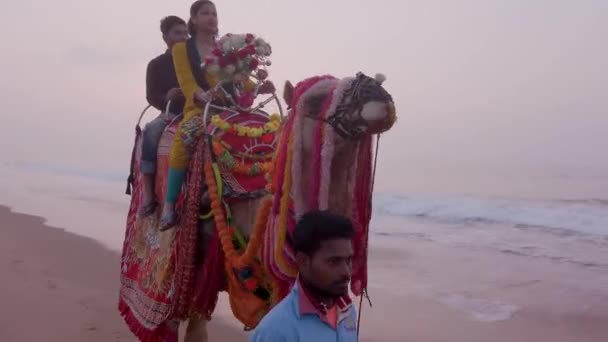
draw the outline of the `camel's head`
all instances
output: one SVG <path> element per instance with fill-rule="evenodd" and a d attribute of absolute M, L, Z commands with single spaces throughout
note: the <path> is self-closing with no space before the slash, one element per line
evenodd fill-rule
<path fill-rule="evenodd" d="M 366 135 L 383 133 L 391 128 L 396 120 L 395 107 L 391 95 L 381 86 L 385 79 L 384 75 L 377 75 L 374 79 L 359 72 L 355 78 L 347 78 L 340 80 L 333 78 L 328 78 L 318 81 L 315 85 L 311 86 L 309 91 L 305 91 L 299 99 L 294 98 L 294 88 L 290 81 L 286 83 L 284 93 L 285 101 L 291 106 L 297 106 L 299 111 L 305 116 L 326 121 L 341 138 L 352 140 Z M 299 103 L 293 103 L 295 100 Z"/>

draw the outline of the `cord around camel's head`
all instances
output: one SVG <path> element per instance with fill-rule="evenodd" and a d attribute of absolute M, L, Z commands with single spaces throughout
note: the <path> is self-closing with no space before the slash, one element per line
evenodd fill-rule
<path fill-rule="evenodd" d="M 308 87 L 305 83 L 300 83 L 294 87 L 291 82 L 287 81 L 284 88 L 284 99 L 290 108 L 294 108 L 306 117 L 327 122 L 335 131 L 338 135 L 345 139 L 354 140 L 367 135 L 379 134 L 388 131 L 396 121 L 396 115 L 395 106 L 391 95 L 386 91 L 382 85 L 386 78 L 381 73 L 372 78 L 360 72 L 354 77 L 348 77 L 340 80 L 330 77 L 324 77 L 307 89 L 303 90 L 298 88 Z M 302 93 L 301 98 L 297 93 Z"/>

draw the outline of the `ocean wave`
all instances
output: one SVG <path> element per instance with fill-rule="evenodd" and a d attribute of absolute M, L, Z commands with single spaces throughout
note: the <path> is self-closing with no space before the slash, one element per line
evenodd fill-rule
<path fill-rule="evenodd" d="M 413 218 L 443 223 L 458 224 L 507 224 L 520 229 L 544 229 L 560 235 L 567 236 L 580 233 L 603 236 L 608 240 L 608 199 L 595 198 L 585 199 L 559 199 L 548 201 L 470 197 L 413 197 L 396 194 L 379 194 L 374 196 L 373 206 L 375 214 Z M 128 170 L 98 169 L 32 162 L 14 162 L 3 164 L 18 171 L 38 172 L 71 177 L 77 177 L 106 182 L 125 182 Z"/>
<path fill-rule="evenodd" d="M 439 298 L 441 302 L 442 302 L 454 309 L 461 311 L 469 315 L 473 320 L 481 322 L 497 322 L 510 319 L 520 308 L 512 304 L 502 302 L 498 300 L 493 300 L 478 298 L 472 298 L 468 295 L 454 294 L 450 294 Z"/>
<path fill-rule="evenodd" d="M 571 204 L 587 204 L 591 205 L 608 206 L 608 199 L 600 199 L 595 198 L 591 199 L 566 199 L 558 200 L 559 202 Z"/>
<path fill-rule="evenodd" d="M 407 217 L 444 223 L 459 224 L 507 224 L 516 228 L 529 227 L 552 229 L 564 235 L 581 234 L 608 236 L 608 199 L 556 200 L 545 201 L 533 200 L 462 197 L 430 198 L 426 197 L 411 197 L 396 195 L 381 194 L 374 197 L 374 210 L 376 214 L 383 215 Z"/>
<path fill-rule="evenodd" d="M 17 161 L 4 163 L 4 166 L 18 170 L 30 172 L 39 172 L 47 174 L 66 176 L 71 176 L 109 182 L 126 182 L 128 174 L 128 169 L 122 170 L 95 169 L 91 168 L 70 166 L 64 165 L 46 163 Z"/>

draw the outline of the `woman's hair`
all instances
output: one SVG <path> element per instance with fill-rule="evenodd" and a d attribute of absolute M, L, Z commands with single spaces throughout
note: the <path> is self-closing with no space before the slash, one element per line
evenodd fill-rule
<path fill-rule="evenodd" d="M 190 17 L 187 24 L 189 33 L 193 38 L 196 34 L 196 30 L 197 31 L 192 20 L 192 17 L 197 16 L 198 13 L 200 9 L 204 6 L 208 4 L 215 5 L 212 1 L 208 0 L 197 0 L 191 5 L 190 10 Z"/>

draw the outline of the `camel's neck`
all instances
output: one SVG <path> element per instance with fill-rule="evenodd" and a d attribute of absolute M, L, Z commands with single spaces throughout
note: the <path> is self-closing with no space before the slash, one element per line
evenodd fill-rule
<path fill-rule="evenodd" d="M 356 162 L 357 143 L 348 142 L 336 145 L 332 159 L 331 165 L 329 185 L 328 209 L 338 214 L 350 216 L 351 212 L 352 198 L 352 182 L 354 181 L 353 166 Z M 312 182 L 311 173 L 312 157 L 310 151 L 302 151 L 302 166 L 301 180 L 294 179 L 294 184 L 301 187 L 300 191 L 302 203 L 308 208 L 308 203 L 310 203 L 312 190 L 311 187 Z"/>
<path fill-rule="evenodd" d="M 348 142 L 341 146 L 337 147 L 333 160 L 331 170 L 331 178 L 329 192 L 329 209 L 337 213 L 350 217 L 351 213 L 352 199 L 352 185 L 354 180 L 353 167 L 356 162 L 357 143 Z"/>

